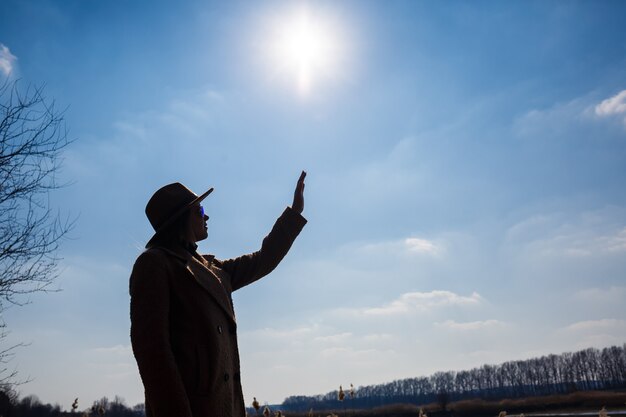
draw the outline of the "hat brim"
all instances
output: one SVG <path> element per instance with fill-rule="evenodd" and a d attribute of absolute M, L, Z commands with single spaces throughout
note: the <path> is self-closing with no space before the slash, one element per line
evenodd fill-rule
<path fill-rule="evenodd" d="M 213 192 L 214 188 L 212 187 L 204 193 L 197 197 L 186 205 L 173 214 L 167 221 L 163 223 L 148 242 L 146 245 L 146 249 L 152 246 L 162 232 L 168 228 L 175 220 L 187 210 L 195 204 L 199 203 L 206 198 L 209 194 Z"/>

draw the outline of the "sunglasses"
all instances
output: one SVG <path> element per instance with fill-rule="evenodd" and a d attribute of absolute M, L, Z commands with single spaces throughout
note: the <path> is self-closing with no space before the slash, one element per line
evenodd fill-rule
<path fill-rule="evenodd" d="M 202 218 L 204 218 L 205 214 L 205 211 L 203 206 L 199 206 L 199 213 Z"/>

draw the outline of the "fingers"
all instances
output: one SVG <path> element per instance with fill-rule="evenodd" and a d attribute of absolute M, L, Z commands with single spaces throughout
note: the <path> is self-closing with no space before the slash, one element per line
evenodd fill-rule
<path fill-rule="evenodd" d="M 294 194 L 294 198 L 292 206 L 292 209 L 296 210 L 298 213 L 302 213 L 304 206 L 304 190 L 305 186 L 304 181 L 307 173 L 303 170 L 300 175 L 296 187 Z"/>

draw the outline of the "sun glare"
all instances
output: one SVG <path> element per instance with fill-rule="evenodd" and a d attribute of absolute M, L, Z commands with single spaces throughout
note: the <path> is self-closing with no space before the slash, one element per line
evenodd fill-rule
<path fill-rule="evenodd" d="M 307 9 L 300 9 L 296 13 L 274 20 L 273 25 L 274 38 L 272 45 L 273 60 L 281 76 L 287 76 L 293 80 L 299 93 L 308 96 L 315 84 L 323 79 L 328 78 L 336 74 L 340 41 L 336 31 L 330 21 L 320 16 L 314 15 Z"/>

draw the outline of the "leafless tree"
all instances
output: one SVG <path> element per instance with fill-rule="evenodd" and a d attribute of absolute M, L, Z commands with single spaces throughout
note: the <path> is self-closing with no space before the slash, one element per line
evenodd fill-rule
<path fill-rule="evenodd" d="M 428 377 L 410 378 L 383 384 L 359 387 L 359 397 L 354 399 L 354 406 L 367 408 L 399 403 L 412 403 L 418 405 L 438 402 L 444 410 L 447 402 L 473 398 L 494 399 L 531 397 L 540 395 L 561 394 L 574 390 L 623 390 L 626 386 L 626 344 L 601 349 L 591 348 L 572 353 L 553 354 L 531 359 L 506 362 L 498 365 L 486 365 L 468 370 L 437 372 Z M 292 396 L 285 399 L 283 406 L 295 411 L 305 411 L 311 408 L 322 409 L 339 408 L 335 390 L 326 394 L 315 396 Z"/>
<path fill-rule="evenodd" d="M 0 314 L 10 304 L 20 305 L 28 301 L 24 296 L 36 292 L 50 290 L 50 286 L 57 276 L 58 257 L 56 253 L 61 239 L 68 233 L 73 222 L 62 218 L 59 213 L 52 210 L 48 194 L 59 187 L 56 176 L 60 167 L 62 150 L 69 144 L 63 113 L 55 108 L 55 103 L 45 98 L 42 87 L 27 87 L 23 89 L 18 81 L 6 80 L 0 87 Z M 14 347 L 0 347 L 0 364 L 4 364 Z M 0 321 L 0 342 L 5 338 L 4 323 Z M 0 382 L 6 382 L 7 378 L 0 367 Z"/>

